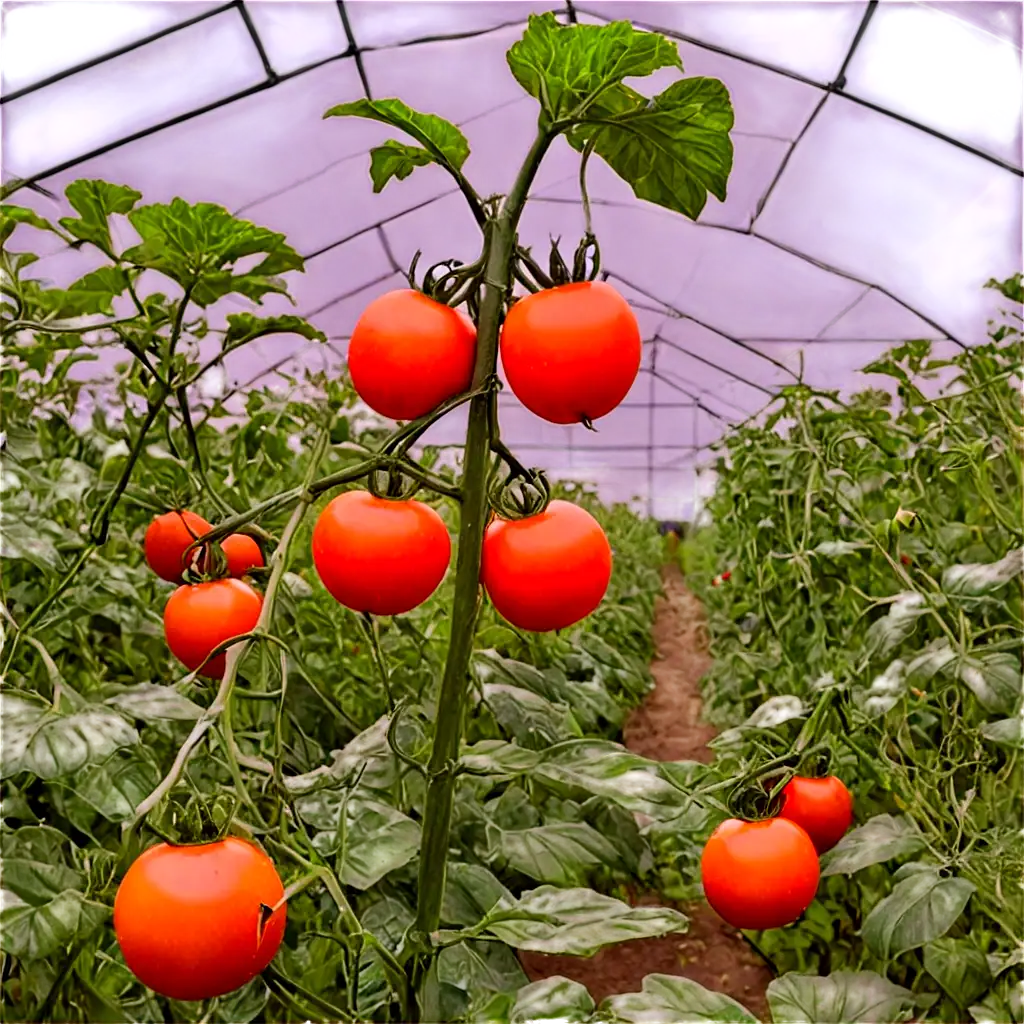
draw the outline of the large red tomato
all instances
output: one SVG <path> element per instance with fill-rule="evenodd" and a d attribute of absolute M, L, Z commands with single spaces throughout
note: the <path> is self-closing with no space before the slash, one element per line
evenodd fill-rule
<path fill-rule="evenodd" d="M 262 606 L 262 596 L 246 583 L 235 579 L 221 579 L 213 581 L 181 586 L 169 598 L 164 611 L 165 636 L 171 652 L 190 670 L 196 669 L 215 647 L 229 639 L 252 631 L 258 620 Z M 206 664 L 199 674 L 214 679 L 222 678 L 225 669 L 226 653 L 220 653 Z"/>
<path fill-rule="evenodd" d="M 758 930 L 780 927 L 796 920 L 809 906 L 815 895 L 819 878 L 818 857 L 810 838 L 799 826 L 785 819 L 774 818 L 755 822 L 728 819 L 715 830 L 705 845 L 701 862 L 702 880 L 707 901 L 722 918 L 736 928 Z"/>
<path fill-rule="evenodd" d="M 399 420 L 412 420 L 426 414 L 448 399 L 470 388 L 476 349 L 475 327 L 465 315 L 412 289 L 389 292 L 370 303 L 359 318 L 349 341 L 348 366 L 354 388 L 366 404 L 380 415 Z"/>
<path fill-rule="evenodd" d="M 220 542 L 223 551 L 227 559 L 229 575 L 235 578 L 242 578 L 250 569 L 262 567 L 264 563 L 262 553 L 256 541 L 250 536 L 243 534 L 231 534 Z"/>
<path fill-rule="evenodd" d="M 566 628 L 587 616 L 601 603 L 609 583 L 612 569 L 611 547 L 602 528 L 586 510 L 563 500 L 552 500 L 544 512 L 528 518 L 514 521 L 496 519 L 487 527 L 483 544 L 481 577 L 488 594 L 497 611 L 512 624 L 522 629 L 539 632 Z"/>
<path fill-rule="evenodd" d="M 113 914 L 115 933 L 128 967 L 145 985 L 164 996 L 181 1000 L 200 1000 L 227 994 L 244 985 L 267 967 L 281 944 L 286 921 L 286 907 L 283 903 L 261 927 L 261 903 L 273 909 L 285 892 L 272 860 L 258 847 L 235 837 L 196 846 L 172 846 L 164 842 L 145 851 L 129 868 L 116 893 Z"/>
<path fill-rule="evenodd" d="M 560 424 L 578 423 L 607 415 L 623 401 L 637 376 L 641 361 L 642 346 L 639 325 L 626 300 L 604 281 L 567 284 L 530 295 L 513 304 L 505 321 L 500 340 L 501 361 L 511 389 L 524 406 L 543 419 Z"/>
<path fill-rule="evenodd" d="M 841 780 L 833 776 L 822 778 L 812 778 L 797 776 L 790 780 L 782 790 L 783 804 L 778 816 L 794 822 L 805 830 L 810 837 L 818 853 L 822 854 L 836 845 L 852 823 L 852 796 Z"/>
<path fill-rule="evenodd" d="M 168 582 L 181 582 L 183 570 L 187 567 L 183 560 L 184 551 L 196 539 L 211 530 L 211 525 L 197 514 L 184 510 L 176 510 L 158 516 L 149 524 L 144 539 L 144 550 L 147 563 L 154 573 Z"/>
<path fill-rule="evenodd" d="M 434 508 L 417 501 L 380 499 L 365 491 L 353 490 L 337 495 L 322 511 L 313 531 L 312 550 L 314 563 L 323 584 L 336 600 L 352 610 L 379 615 L 394 615 L 406 613 L 429 598 L 443 579 L 450 561 L 451 543 L 446 525 Z"/>

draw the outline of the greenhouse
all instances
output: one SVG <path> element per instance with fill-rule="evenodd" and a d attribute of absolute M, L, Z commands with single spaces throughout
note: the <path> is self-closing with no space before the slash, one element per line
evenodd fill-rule
<path fill-rule="evenodd" d="M 552 3 L 515 0 L 5 0 L 0 8 L 0 720 L 0 1002 L 4 1021 L 358 1022 L 880 1024 L 911 1021 L 1024 1024 L 1024 533 L 1022 13 L 1018 0 L 712 0 Z"/>

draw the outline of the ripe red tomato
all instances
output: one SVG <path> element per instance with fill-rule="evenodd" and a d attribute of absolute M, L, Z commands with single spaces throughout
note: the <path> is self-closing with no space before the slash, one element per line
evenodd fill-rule
<path fill-rule="evenodd" d="M 171 652 L 190 670 L 197 668 L 215 647 L 229 638 L 250 632 L 256 625 L 262 606 L 262 597 L 246 583 L 232 578 L 181 586 L 169 598 L 164 611 L 165 636 Z M 206 663 L 200 674 L 209 678 L 218 679 L 223 677 L 227 654 L 221 653 Z"/>
<path fill-rule="evenodd" d="M 428 599 L 443 579 L 450 561 L 451 542 L 445 522 L 433 508 L 418 501 L 380 499 L 365 491 L 353 490 L 338 495 L 322 511 L 313 531 L 312 551 L 315 567 L 325 587 L 338 602 L 353 610 L 379 615 L 402 615 Z"/>
<path fill-rule="evenodd" d="M 181 582 L 183 570 L 187 567 L 183 560 L 184 551 L 196 538 L 210 531 L 211 525 L 197 514 L 184 510 L 174 510 L 156 517 L 147 528 L 144 540 L 144 550 L 147 564 L 159 577 L 169 582 Z"/>
<path fill-rule="evenodd" d="M 815 895 L 819 878 L 818 857 L 810 838 L 799 826 L 782 817 L 755 822 L 728 819 L 717 828 L 706 843 L 701 860 L 702 880 L 707 901 L 722 918 L 736 928 L 758 930 L 780 927 L 796 920 L 809 906 Z"/>
<path fill-rule="evenodd" d="M 513 304 L 505 321 L 500 340 L 501 361 L 511 389 L 524 406 L 543 419 L 562 425 L 602 418 L 620 404 L 629 391 L 640 369 L 642 346 L 639 325 L 627 302 L 612 286 L 603 282 L 571 283 L 530 295 Z"/>
<path fill-rule="evenodd" d="M 822 854 L 836 845 L 852 823 L 852 796 L 842 781 L 836 777 L 812 778 L 796 776 L 790 780 L 782 790 L 783 804 L 778 816 L 794 822 L 805 830 L 810 837 L 818 853 Z"/>
<path fill-rule="evenodd" d="M 221 541 L 221 547 L 227 559 L 229 576 L 239 579 L 251 569 L 262 567 L 265 563 L 259 546 L 253 538 L 244 534 L 232 534 Z"/>
<path fill-rule="evenodd" d="M 354 388 L 365 403 L 380 415 L 399 420 L 413 420 L 429 412 L 446 400 L 470 388 L 476 352 L 476 331 L 471 321 L 463 314 L 412 289 L 391 291 L 371 302 L 362 313 L 351 335 L 348 351 L 348 366 Z"/>
<path fill-rule="evenodd" d="M 130 866 L 116 893 L 113 914 L 115 933 L 128 967 L 145 985 L 164 996 L 181 1000 L 201 1000 L 233 992 L 264 970 L 277 953 L 286 925 L 286 905 L 279 906 L 260 931 L 261 903 L 273 909 L 285 892 L 272 860 L 259 848 L 238 838 L 229 837 L 213 843 L 193 846 L 172 846 L 163 842 L 148 849 Z"/>
<path fill-rule="evenodd" d="M 497 611 L 512 624 L 522 629 L 539 632 L 565 628 L 581 620 L 595 610 L 603 598 L 611 578 L 612 554 L 607 537 L 598 522 L 584 509 L 563 500 L 552 500 L 543 513 L 516 522 L 498 518 L 487 527 L 483 544 L 481 577 L 488 594 Z"/>

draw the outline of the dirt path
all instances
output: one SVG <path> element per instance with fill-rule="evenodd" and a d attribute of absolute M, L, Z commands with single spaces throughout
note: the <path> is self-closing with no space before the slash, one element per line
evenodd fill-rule
<path fill-rule="evenodd" d="M 559 974 L 585 984 L 598 1004 L 605 996 L 640 990 L 644 975 L 659 973 L 688 977 L 713 990 L 723 992 L 747 1007 L 759 1020 L 766 1017 L 765 989 L 772 975 L 742 937 L 702 902 L 679 907 L 691 918 L 686 935 L 632 941 L 607 948 L 591 959 L 524 953 L 520 957 L 531 981 Z M 624 729 L 624 745 L 637 753 L 656 760 L 711 760 L 706 744 L 716 731 L 701 720 L 700 679 L 709 666 L 702 607 L 686 587 L 679 569 L 670 566 L 665 573 L 665 596 L 659 600 L 653 633 L 658 653 L 652 665 L 655 686 L 643 705 L 631 715 Z"/>

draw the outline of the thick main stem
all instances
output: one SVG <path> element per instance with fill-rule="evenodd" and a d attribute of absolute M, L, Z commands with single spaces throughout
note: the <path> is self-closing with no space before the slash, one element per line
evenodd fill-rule
<path fill-rule="evenodd" d="M 462 499 L 451 635 L 441 687 L 429 772 L 421 851 L 416 929 L 427 936 L 438 929 L 445 884 L 451 819 L 456 777 L 454 770 L 459 756 L 470 662 L 478 613 L 481 552 L 487 516 L 487 477 L 491 437 L 490 396 L 480 393 L 471 401 L 463 464 Z M 516 245 L 516 229 L 531 184 L 552 137 L 543 129 L 536 139 L 488 237 L 483 294 L 478 325 L 473 390 L 480 390 L 496 369 L 498 338 Z"/>

